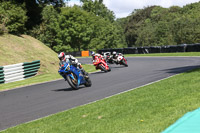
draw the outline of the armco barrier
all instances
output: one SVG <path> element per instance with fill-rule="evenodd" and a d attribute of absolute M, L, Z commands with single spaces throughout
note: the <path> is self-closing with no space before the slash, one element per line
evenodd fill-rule
<path fill-rule="evenodd" d="M 0 84 L 5 83 L 13 82 L 16 81 L 23 80 L 25 79 L 33 76 L 36 75 L 40 67 L 40 60 L 38 60 L 31 62 L 27 62 L 16 64 L 4 66 L 0 67 Z"/>

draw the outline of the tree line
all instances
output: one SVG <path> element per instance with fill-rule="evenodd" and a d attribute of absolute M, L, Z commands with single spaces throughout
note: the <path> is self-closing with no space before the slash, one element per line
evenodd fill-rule
<path fill-rule="evenodd" d="M 188 44 L 199 43 L 200 39 L 200 2 L 196 2 L 198 3 L 189 4 L 182 7 L 182 8 L 177 6 L 173 6 L 169 8 L 164 8 L 159 6 L 155 6 L 147 7 L 146 8 L 133 11 L 131 15 L 126 18 L 124 23 L 123 26 L 127 44 L 129 47 L 136 46 L 136 47 L 143 46 L 160 46 L 171 45 Z"/>
<path fill-rule="evenodd" d="M 62 51 L 73 52 L 71 51 L 93 50 L 95 51 L 100 49 L 109 48 L 122 48 L 127 47 L 150 46 L 176 45 L 185 43 L 189 44 L 194 43 L 198 43 L 200 39 L 200 2 L 189 4 L 183 7 L 173 6 L 169 8 L 165 8 L 158 6 L 152 6 L 141 9 L 134 10 L 129 16 L 122 18 L 116 19 L 114 13 L 103 4 L 103 0 L 79 0 L 82 4 L 81 6 L 75 5 L 71 7 L 67 5 L 68 0 L 0 0 L 0 35 L 7 33 L 19 35 L 22 34 L 27 34 L 37 38 L 56 52 Z"/>

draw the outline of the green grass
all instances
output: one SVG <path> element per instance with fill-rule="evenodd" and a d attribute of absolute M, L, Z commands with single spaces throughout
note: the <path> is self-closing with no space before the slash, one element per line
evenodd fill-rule
<path fill-rule="evenodd" d="M 125 54 L 125 57 L 134 57 L 137 56 L 135 57 L 140 56 L 200 56 L 200 52 L 179 52 L 177 53 L 159 53 L 145 54 Z"/>
<path fill-rule="evenodd" d="M 200 81 L 200 68 L 192 71 L 180 74 L 175 76 L 147 86 L 143 87 L 118 95 L 83 106 L 72 109 L 38 120 L 28 123 L 17 126 L 3 131 L 3 133 L 42 133 L 40 132 L 49 133 L 65 133 L 63 132 L 70 133 L 158 133 L 162 131 L 175 122 L 179 118 L 189 111 L 195 110 L 200 107 Z"/>
<path fill-rule="evenodd" d="M 128 92 L 87 105 L 79 107 L 60 113 L 35 121 L 30 123 L 24 124 L 8 129 L 3 132 L 16 133 L 39 133 L 43 132 L 50 133 L 64 132 L 75 133 L 89 133 L 93 132 L 98 133 L 155 133 L 163 131 L 166 128 L 187 112 L 200 107 L 200 85 L 199 81 L 200 79 L 200 68 L 191 72 L 184 73 L 163 81 Z M 25 62 L 29 62 L 35 60 L 41 60 L 41 67 L 38 76 L 26 80 L 0 85 L 0 91 L 2 90 L 14 88 L 57 79 L 62 78 L 57 74 L 58 64 L 57 54 L 40 42 L 31 37 L 25 35 L 21 37 L 17 37 L 12 35 L 6 35 L 4 36 L 0 36 L 0 66 Z M 200 52 L 191 52 L 189 53 L 173 53 L 151 54 L 141 54 L 125 55 L 126 57 L 131 56 L 200 56 Z M 84 65 L 84 69 L 88 72 L 92 72 L 96 69 L 91 65 Z"/>
<path fill-rule="evenodd" d="M 24 124 L 8 129 L 3 132 L 16 133 L 39 133 L 43 132 L 50 133 L 64 132 L 75 133 L 92 133 L 90 132 L 101 133 L 154 133 L 161 132 L 170 125 L 187 112 L 200 107 L 199 99 L 200 101 L 200 83 L 198 82 L 200 79 L 200 68 L 191 72 L 184 73 L 163 81 L 125 93 L 90 104 L 82 106 L 38 120 L 30 123 Z M 29 62 L 35 60 L 41 60 L 41 67 L 38 75 L 26 80 L 0 85 L 0 91 L 13 88 L 59 79 L 62 77 L 57 73 L 58 67 L 58 63 L 57 54 L 37 40 L 29 36 L 24 35 L 20 37 L 9 35 L 0 36 L 0 66 L 25 62 Z M 150 54 L 141 54 L 125 55 L 125 57 L 134 56 L 200 56 L 200 52 L 190 52 L 188 53 L 172 53 Z M 95 71 L 95 67 L 91 65 L 82 65 L 87 72 L 91 72 Z"/>
<path fill-rule="evenodd" d="M 91 73 L 89 72 L 93 72 L 97 71 L 94 65 L 88 64 L 83 64 L 83 67 L 85 71 Z"/>
<path fill-rule="evenodd" d="M 59 79 L 63 79 L 62 78 L 58 73 L 50 73 L 48 74 L 49 73 L 45 74 L 38 75 L 34 77 L 27 79 L 26 79 L 22 81 L 13 82 L 5 84 L 0 84 L 0 91 L 5 90 L 11 89 L 13 88 L 25 86 L 34 84 L 39 83 L 50 81 Z M 86 72 L 92 72 L 96 71 L 95 67 L 93 65 L 83 64 L 83 68 L 84 68 Z"/>

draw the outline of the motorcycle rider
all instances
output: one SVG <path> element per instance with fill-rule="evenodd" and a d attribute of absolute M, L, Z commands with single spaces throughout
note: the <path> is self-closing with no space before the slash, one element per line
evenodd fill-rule
<path fill-rule="evenodd" d="M 60 61 L 59 65 L 61 65 L 61 62 L 64 61 L 68 63 L 69 63 L 69 64 L 74 66 L 82 71 L 84 77 L 87 78 L 88 78 L 88 74 L 83 68 L 81 64 L 81 63 L 78 62 L 78 58 L 77 60 L 74 56 L 70 55 L 65 55 L 65 53 L 64 52 L 60 52 L 60 54 L 58 54 L 58 57 Z"/>
<path fill-rule="evenodd" d="M 105 60 L 109 59 L 107 58 L 110 57 L 110 52 L 105 52 L 104 51 L 103 56 Z"/>
<path fill-rule="evenodd" d="M 111 57 L 113 61 L 117 64 L 118 64 L 118 59 L 117 61 L 118 53 L 117 55 L 116 51 L 113 51 Z"/>
<path fill-rule="evenodd" d="M 104 57 L 100 54 L 96 53 L 95 55 L 95 52 L 92 51 L 91 55 L 92 57 L 92 62 L 96 62 L 94 61 L 98 59 L 97 58 L 104 60 Z M 96 67 L 96 69 L 97 69 L 97 68 Z"/>
<path fill-rule="evenodd" d="M 95 55 L 95 51 L 94 53 L 93 50 L 91 54 L 93 63 L 95 60 L 95 58 L 105 59 L 104 58 L 101 54 L 96 53 Z"/>
<path fill-rule="evenodd" d="M 92 51 L 91 53 L 92 59 L 93 63 L 95 59 L 95 52 Z"/>
<path fill-rule="evenodd" d="M 101 54 L 97 53 L 95 55 L 95 52 L 93 52 L 91 53 L 92 59 L 92 63 L 93 61 L 94 66 L 96 66 L 96 70 L 99 69 L 101 69 L 101 71 L 106 71 L 104 72 L 111 71 L 110 67 L 108 66 L 104 58 Z M 102 68 L 103 66 L 105 68 Z M 100 67 L 101 65 L 102 67 Z"/>

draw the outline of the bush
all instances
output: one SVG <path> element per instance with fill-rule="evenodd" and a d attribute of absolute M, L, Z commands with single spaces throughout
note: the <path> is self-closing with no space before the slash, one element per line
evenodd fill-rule
<path fill-rule="evenodd" d="M 24 32 L 25 30 L 25 23 L 27 20 L 26 11 L 24 7 L 26 6 L 22 5 L 19 5 L 12 2 L 0 2 L 0 33 L 2 34 L 6 32 L 8 32 L 14 34 L 19 34 Z"/>

